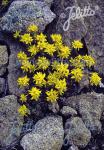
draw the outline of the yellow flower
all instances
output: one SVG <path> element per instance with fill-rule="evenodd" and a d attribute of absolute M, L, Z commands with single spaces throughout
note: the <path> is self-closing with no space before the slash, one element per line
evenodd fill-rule
<path fill-rule="evenodd" d="M 39 42 L 46 42 L 47 41 L 46 37 L 47 36 L 42 33 L 40 33 L 40 34 L 36 36 L 36 40 Z"/>
<path fill-rule="evenodd" d="M 19 114 L 22 116 L 28 116 L 26 115 L 31 113 L 30 112 L 28 108 L 24 105 L 20 106 L 20 108 L 18 110 Z"/>
<path fill-rule="evenodd" d="M 19 38 L 20 36 L 20 31 L 16 31 L 13 36 L 15 38 Z"/>
<path fill-rule="evenodd" d="M 57 69 L 56 69 L 58 73 L 60 76 L 61 77 L 68 77 L 69 73 L 69 71 L 68 67 L 69 67 L 67 63 L 62 63 L 62 61 L 59 65 L 58 63 Z"/>
<path fill-rule="evenodd" d="M 61 46 L 59 51 L 58 52 L 58 56 L 61 58 L 68 58 L 71 53 L 71 51 L 69 47 L 65 46 Z"/>
<path fill-rule="evenodd" d="M 31 44 L 33 42 L 33 38 L 31 37 L 30 33 L 26 33 L 23 35 L 21 35 L 21 37 L 20 41 L 26 44 Z"/>
<path fill-rule="evenodd" d="M 93 57 L 86 55 L 82 57 L 84 58 L 83 59 L 85 62 L 87 67 L 90 67 L 95 65 L 95 61 Z"/>
<path fill-rule="evenodd" d="M 90 83 L 93 87 L 93 85 L 98 86 L 100 84 L 101 80 L 101 79 L 98 74 L 99 73 L 93 72 L 91 75 L 90 79 Z"/>
<path fill-rule="evenodd" d="M 45 76 L 45 72 L 44 74 L 40 72 L 37 72 L 33 77 L 34 81 L 36 84 L 36 85 L 41 87 L 42 86 L 46 84 L 46 83 L 45 79 L 44 79 L 46 75 Z"/>
<path fill-rule="evenodd" d="M 38 30 L 38 26 L 33 24 L 32 24 L 28 26 L 27 31 L 30 32 L 37 32 Z"/>
<path fill-rule="evenodd" d="M 31 56 L 35 56 L 38 52 L 39 51 L 36 45 L 33 45 L 28 48 L 28 52 L 32 53 L 31 54 Z"/>
<path fill-rule="evenodd" d="M 58 91 L 61 96 L 67 89 L 66 80 L 64 79 L 62 80 L 57 80 L 55 87 Z"/>
<path fill-rule="evenodd" d="M 77 49 L 80 50 L 78 49 L 83 48 L 83 43 L 78 40 L 74 40 L 72 43 L 72 47 L 75 49 Z"/>
<path fill-rule="evenodd" d="M 55 73 L 50 73 L 47 78 L 47 81 L 48 85 L 53 85 L 57 82 L 58 78 L 57 72 L 53 72 Z"/>
<path fill-rule="evenodd" d="M 58 65 L 61 64 L 59 62 L 55 60 L 55 61 L 52 62 L 52 66 L 51 64 L 53 70 L 57 70 L 58 69 Z"/>
<path fill-rule="evenodd" d="M 35 69 L 36 69 L 34 64 L 32 64 L 28 61 L 24 61 L 26 60 L 22 61 L 21 70 L 22 68 L 23 72 L 30 72 L 30 73 L 35 71 Z"/>
<path fill-rule="evenodd" d="M 20 99 L 22 102 L 26 102 L 27 100 L 27 95 L 23 94 L 20 95 Z"/>
<path fill-rule="evenodd" d="M 20 51 L 17 55 L 17 57 L 19 60 L 20 61 L 27 61 L 29 58 L 28 57 L 24 52 Z"/>
<path fill-rule="evenodd" d="M 33 86 L 31 90 L 29 90 L 29 94 L 31 95 L 31 100 L 33 100 L 38 101 L 38 100 L 40 96 L 41 92 L 38 88 L 34 87 Z"/>
<path fill-rule="evenodd" d="M 39 41 L 38 43 L 37 41 L 37 48 L 41 50 L 44 50 L 47 46 L 47 42 L 42 41 L 44 42 Z"/>
<path fill-rule="evenodd" d="M 80 55 L 79 55 L 74 58 L 72 58 L 68 61 L 72 64 L 70 65 L 73 66 L 73 67 L 83 69 L 84 68 L 84 64 L 82 60 L 83 60 L 83 57 Z"/>
<path fill-rule="evenodd" d="M 48 44 L 47 42 L 44 52 L 45 52 L 50 55 L 53 56 L 53 54 L 56 50 L 54 44 Z"/>
<path fill-rule="evenodd" d="M 71 72 L 71 76 L 72 74 L 71 78 L 74 79 L 75 79 L 76 82 L 80 82 L 83 76 L 83 71 L 79 68 L 75 69 L 74 68 Z"/>
<path fill-rule="evenodd" d="M 62 42 L 62 38 L 61 34 L 52 34 L 51 37 L 54 43 L 55 42 Z"/>
<path fill-rule="evenodd" d="M 52 34 L 51 37 L 54 43 L 57 50 L 59 50 L 62 45 L 62 36 L 59 34 Z"/>
<path fill-rule="evenodd" d="M 57 101 L 58 97 L 58 92 L 55 90 L 51 89 L 51 90 L 46 92 L 47 97 L 47 101 L 50 102 L 54 103 L 55 102 Z"/>
<path fill-rule="evenodd" d="M 46 70 L 49 66 L 50 64 L 49 60 L 45 57 L 44 56 L 42 57 L 38 57 L 37 63 L 38 69 Z"/>
<path fill-rule="evenodd" d="M 29 85 L 29 80 L 30 80 L 27 76 L 27 75 L 23 77 L 19 77 L 17 81 L 19 86 L 21 87 L 25 87 Z"/>

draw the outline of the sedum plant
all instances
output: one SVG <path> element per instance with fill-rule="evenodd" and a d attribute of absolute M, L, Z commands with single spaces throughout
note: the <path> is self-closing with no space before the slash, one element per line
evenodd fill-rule
<path fill-rule="evenodd" d="M 27 29 L 26 33 L 21 33 L 20 31 L 16 31 L 14 34 L 14 38 L 20 39 L 18 40 L 23 43 L 25 47 L 25 51 L 20 51 L 17 56 L 19 61 L 21 65 L 21 70 L 23 71 L 24 75 L 24 76 L 18 78 L 17 82 L 19 87 L 22 88 L 26 87 L 27 90 L 26 93 L 22 93 L 20 96 L 20 100 L 23 104 L 18 111 L 19 111 L 20 114 L 24 116 L 29 113 L 27 106 L 24 105 L 28 103 L 28 100 L 33 101 L 38 101 L 41 97 L 45 97 L 45 100 L 48 102 L 55 103 L 59 98 L 62 95 L 67 91 L 69 83 L 72 80 L 79 83 L 85 75 L 86 76 L 88 77 L 92 86 L 98 86 L 102 80 L 96 72 L 88 73 L 85 72 L 86 68 L 90 69 L 92 67 L 95 65 L 95 61 L 93 57 L 89 55 L 80 55 L 79 52 L 83 48 L 83 44 L 82 42 L 78 40 L 74 40 L 71 45 L 70 47 L 66 46 L 63 42 L 62 37 L 60 34 L 52 34 L 50 37 L 50 42 L 47 38 L 47 36 L 42 33 L 39 33 L 38 28 L 36 25 L 30 25 Z M 76 51 L 76 56 L 72 57 L 71 58 L 73 49 L 74 50 Z"/>

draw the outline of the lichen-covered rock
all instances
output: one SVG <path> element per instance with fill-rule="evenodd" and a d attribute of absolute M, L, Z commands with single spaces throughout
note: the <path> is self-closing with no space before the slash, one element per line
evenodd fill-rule
<path fill-rule="evenodd" d="M 50 7 L 53 2 L 53 0 L 38 0 L 38 1 L 47 3 L 49 6 Z M 27 1 L 37 1 L 35 0 L 24 0 Z M 17 1 L 25 1 L 23 0 L 14 0 Z"/>
<path fill-rule="evenodd" d="M 68 99 L 63 99 L 62 101 L 63 105 L 66 105 L 71 107 L 75 109 L 79 112 L 81 116 L 83 121 L 87 128 L 95 134 L 100 132 L 101 130 L 101 123 L 100 121 L 101 115 L 104 110 L 104 96 L 103 94 L 99 94 L 94 92 L 91 93 L 83 94 L 76 96 L 69 97 Z"/>
<path fill-rule="evenodd" d="M 73 117 L 73 118 L 67 120 L 65 124 L 65 128 L 66 132 L 65 133 L 65 137 L 64 141 L 67 143 L 68 142 L 69 144 L 73 144 L 79 147 L 85 147 L 88 143 L 90 141 L 91 135 L 90 131 L 87 129 L 83 122 L 81 118 L 77 117 Z"/>
<path fill-rule="evenodd" d="M 55 103 L 49 103 L 48 106 L 49 110 L 52 111 L 52 112 L 57 114 L 59 111 L 59 106 L 57 102 Z"/>
<path fill-rule="evenodd" d="M 0 45 L 0 76 L 1 76 L 5 73 L 7 64 L 8 62 L 8 56 L 7 47 L 2 45 Z"/>
<path fill-rule="evenodd" d="M 8 73 L 8 86 L 10 94 L 13 94 L 18 96 L 19 95 L 26 90 L 24 89 L 20 89 L 17 83 L 17 79 L 21 76 L 23 76 L 23 74 L 21 70 L 20 71 L 20 66 L 17 58 L 17 54 L 20 49 L 19 48 L 18 50 L 19 46 L 16 47 L 16 45 L 12 45 L 13 48 L 16 48 L 14 53 L 11 54 L 9 58 Z"/>
<path fill-rule="evenodd" d="M 79 150 L 77 146 L 73 145 L 71 146 L 70 147 L 68 150 Z"/>
<path fill-rule="evenodd" d="M 21 142 L 22 148 L 23 146 L 24 150 L 60 150 L 62 146 L 63 142 L 64 132 L 62 122 L 62 118 L 60 117 L 54 117 L 48 116 L 50 117 L 43 118 L 43 119 L 38 121 L 35 126 L 34 130 L 30 133 L 26 134 L 22 139 Z"/>
<path fill-rule="evenodd" d="M 66 117 L 71 116 L 76 116 L 77 115 L 77 111 L 72 108 L 68 106 L 63 106 L 63 107 L 60 111 L 62 115 Z"/>
<path fill-rule="evenodd" d="M 20 134 L 22 127 L 23 121 L 23 117 L 20 117 L 17 110 L 19 108 L 19 104 L 17 102 L 17 97 L 13 95 L 8 95 L 10 96 L 6 96 L 2 98 L 0 98 L 0 142 L 2 146 L 6 146 L 9 145 L 17 139 L 20 135 Z"/>
<path fill-rule="evenodd" d="M 0 24 L 0 26 L 3 31 L 15 32 L 17 30 L 21 31 L 25 31 L 28 25 L 30 24 L 34 24 L 38 25 L 40 30 L 43 31 L 45 29 L 46 25 L 53 21 L 54 17 L 55 19 L 55 14 L 52 12 L 47 4 L 47 3 L 39 1 L 31 1 L 27 0 L 29 1 L 16 1 L 12 2 L 12 3 L 9 8 L 7 12 L 2 18 Z"/>
<path fill-rule="evenodd" d="M 4 78 L 0 78 L 0 97 L 1 95 L 4 91 L 5 89 L 5 79 Z"/>
<path fill-rule="evenodd" d="M 56 32 L 61 33 L 66 44 L 70 45 L 71 41 L 74 39 L 81 40 L 82 38 L 88 50 L 88 53 L 92 55 L 93 55 L 96 60 L 96 64 L 95 67 L 100 73 L 104 74 L 104 41 L 103 43 L 104 35 L 104 2 L 97 0 L 91 1 L 93 0 L 72 0 L 74 1 L 68 0 L 62 0 L 60 3 L 60 0 L 54 0 L 54 4 L 53 5 L 54 9 L 54 13 L 56 14 L 57 19 L 55 23 L 50 24 L 48 32 Z M 75 11 L 77 14 L 77 7 L 79 7 L 82 9 L 83 9 L 88 6 L 90 6 L 91 9 L 95 11 L 95 15 L 91 16 L 81 17 L 78 18 L 80 19 L 75 19 Z M 66 21 L 66 25 L 68 28 L 68 21 L 70 26 L 66 32 L 65 30 L 64 32 L 63 27 Z M 71 19 L 72 15 L 74 15 L 74 19 Z M 84 49 L 83 51 L 87 54 L 85 48 Z M 75 6 L 75 7 L 72 11 L 71 8 Z M 68 8 L 67 10 L 65 9 Z M 78 10 L 79 12 L 79 9 Z"/>

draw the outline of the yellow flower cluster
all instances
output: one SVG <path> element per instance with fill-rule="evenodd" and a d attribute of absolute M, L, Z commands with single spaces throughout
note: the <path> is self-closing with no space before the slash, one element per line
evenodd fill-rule
<path fill-rule="evenodd" d="M 38 52 L 39 51 L 36 45 L 32 45 L 30 46 L 29 46 L 28 51 L 28 53 L 29 51 L 31 56 L 35 56 Z"/>
<path fill-rule="evenodd" d="M 75 69 L 72 69 L 71 72 L 71 77 L 73 80 L 74 78 L 76 82 L 80 82 L 83 76 L 83 73 L 81 69 L 79 68 Z"/>
<path fill-rule="evenodd" d="M 19 38 L 20 36 L 20 31 L 16 31 L 14 34 L 14 38 Z"/>
<path fill-rule="evenodd" d="M 36 64 L 38 69 L 46 70 L 49 66 L 50 64 L 49 60 L 45 57 L 44 56 L 42 57 L 38 57 L 37 63 Z"/>
<path fill-rule="evenodd" d="M 76 56 L 75 58 L 71 58 L 69 61 L 71 64 L 70 65 L 75 68 L 78 68 L 83 69 L 84 68 L 84 64 L 82 60 L 82 56 L 80 55 Z"/>
<path fill-rule="evenodd" d="M 20 97 L 21 102 L 26 102 L 27 100 L 27 95 L 25 94 L 21 94 Z"/>
<path fill-rule="evenodd" d="M 20 41 L 26 44 L 31 44 L 33 42 L 33 38 L 31 37 L 30 33 L 26 33 L 26 34 L 19 36 L 21 37 Z"/>
<path fill-rule="evenodd" d="M 22 61 L 21 66 L 21 70 L 22 68 L 23 72 L 30 72 L 30 73 L 35 71 L 35 65 L 30 63 L 29 61 Z"/>
<path fill-rule="evenodd" d="M 71 53 L 71 49 L 67 46 L 61 46 L 58 52 L 58 55 L 59 57 L 65 59 L 63 58 L 68 58 L 69 57 Z"/>
<path fill-rule="evenodd" d="M 20 62 L 21 61 L 27 61 L 29 59 L 25 53 L 21 51 L 17 54 L 17 57 Z"/>
<path fill-rule="evenodd" d="M 41 92 L 38 88 L 34 87 L 33 86 L 31 90 L 29 90 L 30 97 L 31 95 L 31 100 L 39 101 L 38 100 L 41 94 Z"/>
<path fill-rule="evenodd" d="M 45 96 L 46 96 L 46 100 L 53 103 L 57 101 L 59 97 L 60 96 L 66 92 L 68 88 L 68 84 L 67 83 L 72 79 L 79 83 L 82 79 L 85 74 L 85 68 L 89 68 L 93 66 L 94 66 L 95 62 L 94 58 L 89 55 L 84 55 L 84 56 L 77 54 L 79 53 L 79 49 L 83 48 L 83 44 L 82 42 L 78 40 L 74 40 L 71 45 L 72 45 L 72 49 L 77 49 L 77 53 L 75 50 L 75 57 L 70 58 L 70 56 L 73 56 L 69 47 L 63 44 L 62 37 L 60 34 L 53 34 L 52 33 L 50 42 L 48 42 L 47 36 L 42 33 L 38 33 L 38 28 L 37 26 L 32 24 L 27 29 L 27 33 L 23 34 L 22 34 L 18 31 L 17 30 L 13 37 L 21 39 L 19 40 L 25 44 L 26 44 L 26 49 L 24 53 L 24 51 L 20 51 L 17 56 L 21 64 L 21 68 L 25 75 L 23 77 L 19 77 L 17 81 L 17 82 L 20 87 L 20 88 L 29 86 L 28 87 L 27 93 L 25 95 L 24 93 L 20 95 L 20 100 L 21 102 L 26 104 L 28 103 L 27 99 L 32 99 L 30 100 L 38 101 L 40 97 Z M 101 78 L 99 77 L 97 73 L 92 73 L 90 77 L 90 83 L 91 85 L 95 85 L 97 86 L 101 82 Z M 28 108 L 24 105 L 20 107 L 19 112 L 24 116 L 28 114 Z M 86 75 L 89 77 L 89 74 Z"/>
<path fill-rule="evenodd" d="M 33 79 L 36 85 L 40 87 L 41 87 L 46 84 L 45 77 L 46 76 L 45 73 L 37 72 L 33 77 Z"/>
<path fill-rule="evenodd" d="M 72 42 L 72 46 L 74 49 L 78 49 L 79 50 L 81 48 L 83 48 L 83 46 L 82 42 L 78 41 L 80 40 L 75 40 Z"/>
<path fill-rule="evenodd" d="M 19 114 L 22 116 L 28 116 L 26 115 L 30 114 L 30 112 L 28 108 L 27 109 L 26 105 L 24 105 L 20 106 L 20 108 L 18 110 Z"/>
<path fill-rule="evenodd" d="M 58 79 L 58 75 L 57 72 L 52 72 L 54 73 L 50 73 L 47 78 L 47 84 L 50 85 L 55 85 L 55 83 L 56 83 Z"/>
<path fill-rule="evenodd" d="M 55 102 L 58 100 L 58 92 L 55 90 L 51 89 L 51 90 L 46 92 L 47 97 L 47 101 L 54 103 Z"/>
<path fill-rule="evenodd" d="M 38 26 L 33 24 L 32 24 L 28 26 L 27 31 L 30 32 L 37 32 L 38 30 Z"/>
<path fill-rule="evenodd" d="M 62 80 L 57 80 L 57 81 L 55 85 L 55 87 L 58 91 L 61 96 L 67 89 L 67 87 L 66 80 L 64 79 Z"/>
<path fill-rule="evenodd" d="M 95 61 L 93 57 L 86 55 L 82 57 L 84 58 L 83 59 L 85 62 L 86 66 L 90 68 L 90 67 L 95 65 Z"/>
<path fill-rule="evenodd" d="M 63 77 L 68 77 L 69 73 L 69 68 L 68 70 L 69 65 L 66 63 L 62 63 L 61 61 L 61 63 L 57 65 L 56 70 L 60 78 Z"/>
<path fill-rule="evenodd" d="M 22 77 L 19 77 L 17 81 L 17 82 L 20 87 L 25 87 L 29 85 L 29 81 L 30 79 L 26 76 Z"/>
<path fill-rule="evenodd" d="M 54 44 L 47 44 L 45 49 L 44 52 L 45 52 L 51 56 L 53 56 L 54 52 L 56 52 L 56 48 L 55 48 Z"/>
<path fill-rule="evenodd" d="M 94 85 L 97 86 L 100 84 L 101 80 L 101 79 L 98 74 L 99 73 L 93 72 L 91 75 L 90 79 L 90 83 L 93 87 Z"/>

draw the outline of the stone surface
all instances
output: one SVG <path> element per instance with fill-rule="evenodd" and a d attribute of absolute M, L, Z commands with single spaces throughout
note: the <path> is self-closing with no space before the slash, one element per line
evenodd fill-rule
<path fill-rule="evenodd" d="M 49 6 L 50 7 L 53 2 L 53 0 L 38 0 L 38 1 L 47 3 Z M 24 0 L 27 1 L 37 1 L 35 0 Z M 14 0 L 17 1 L 25 1 L 23 0 Z"/>
<path fill-rule="evenodd" d="M 71 146 L 70 147 L 68 150 L 79 150 L 77 146 L 73 145 Z"/>
<path fill-rule="evenodd" d="M 98 0 L 93 0 L 95 1 L 89 0 L 67 0 L 54 0 L 53 9 L 54 7 L 54 12 L 56 15 L 56 21 L 49 25 L 48 29 L 50 29 L 46 32 L 51 33 L 57 33 L 55 32 L 61 33 L 66 44 L 69 45 L 73 39 L 79 39 L 79 40 L 83 39 L 85 43 L 88 50 L 88 53 L 92 55 L 96 60 L 96 64 L 95 69 L 97 69 L 100 73 L 104 74 L 104 39 L 104 16 L 104 1 Z M 91 16 L 83 17 L 85 18 L 75 19 L 70 21 L 70 25 L 67 31 L 65 31 L 63 30 L 63 26 L 68 19 L 70 14 L 70 9 L 68 10 L 64 10 L 68 7 L 74 7 L 72 6 L 80 7 L 84 10 L 85 6 L 90 6 L 91 8 L 91 9 L 95 10 L 95 15 Z M 82 50 L 86 53 L 84 50 L 86 49 Z M 75 12 L 75 8 L 74 11 L 72 12 Z"/>
<path fill-rule="evenodd" d="M 12 38 L 12 37 L 5 34 L 1 32 L 0 33 L 0 41 L 2 41 L 8 45 L 10 53 L 9 57 L 9 61 L 7 69 L 8 69 L 8 79 L 7 77 L 8 82 L 8 86 L 10 94 L 11 94 L 19 96 L 20 94 L 20 93 L 24 92 L 24 89 L 20 89 L 17 84 L 17 81 L 18 77 L 22 76 L 24 75 L 20 69 L 20 65 L 17 58 L 17 54 L 19 51 L 23 51 L 24 49 L 24 47 L 17 41 Z"/>
<path fill-rule="evenodd" d="M 48 106 L 49 110 L 53 112 L 54 113 L 58 113 L 59 111 L 59 106 L 57 102 L 55 103 L 49 103 Z"/>
<path fill-rule="evenodd" d="M 66 117 L 71 116 L 76 116 L 77 115 L 77 111 L 72 108 L 68 106 L 63 106 L 63 107 L 60 111 L 62 115 Z"/>
<path fill-rule="evenodd" d="M 64 142 L 68 142 L 69 144 L 73 144 L 79 147 L 85 147 L 88 143 L 90 141 L 91 135 L 90 131 L 88 130 L 81 119 L 82 118 L 77 117 L 73 117 L 73 118 L 67 120 L 65 124 L 65 128 L 66 132 L 65 133 L 65 137 Z"/>
<path fill-rule="evenodd" d="M 5 79 L 4 78 L 0 78 L 0 97 L 1 95 L 4 91 L 5 89 Z"/>
<path fill-rule="evenodd" d="M 8 62 L 8 56 L 7 47 L 2 45 L 0 45 L 0 76 L 1 76 L 5 73 L 7 64 Z"/>
<path fill-rule="evenodd" d="M 18 95 L 18 96 L 23 92 L 24 92 L 25 89 L 20 89 L 18 85 L 17 84 L 17 79 L 22 76 L 23 76 L 23 74 L 21 70 L 20 71 L 20 67 L 17 57 L 17 53 L 18 53 L 20 49 L 19 50 L 19 46 L 13 44 L 13 45 L 10 46 L 10 49 L 13 49 L 11 48 L 15 49 L 15 51 L 13 54 L 12 52 L 9 58 L 8 73 L 8 85 L 10 94 Z"/>
<path fill-rule="evenodd" d="M 26 134 L 23 138 L 22 137 L 21 144 L 24 149 L 25 150 L 60 150 L 62 146 L 63 142 L 64 132 L 62 122 L 62 118 L 60 117 L 56 117 L 48 116 L 50 117 L 43 118 L 43 119 L 38 121 L 35 126 L 34 130 L 30 133 Z"/>
<path fill-rule="evenodd" d="M 18 107 L 19 109 L 19 104 L 17 102 L 17 97 L 13 95 L 8 95 L 10 96 L 6 96 L 2 98 L 0 98 L 0 143 L 2 146 L 6 146 L 9 145 L 15 141 L 20 136 L 21 128 L 22 130 L 23 117 L 20 117 L 17 111 Z"/>
<path fill-rule="evenodd" d="M 6 14 L 2 17 L 1 21 L 0 26 L 3 31 L 15 32 L 17 30 L 21 31 L 25 31 L 25 30 L 29 24 L 34 24 L 38 25 L 40 30 L 43 31 L 45 29 L 46 25 L 53 21 L 54 17 L 55 19 L 55 14 L 52 12 L 47 4 L 47 3 L 39 1 L 31 1 L 27 0 L 29 1 L 16 1 L 12 2 L 12 3 L 9 8 Z"/>
<path fill-rule="evenodd" d="M 84 123 L 87 128 L 95 134 L 100 132 L 101 130 L 101 123 L 100 121 L 101 115 L 104 110 L 104 96 L 103 94 L 99 94 L 94 92 L 91 93 L 83 94 L 76 96 L 69 97 L 68 99 L 63 99 L 62 101 L 63 105 L 66 105 L 71 107 L 77 110 L 81 116 Z"/>

